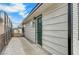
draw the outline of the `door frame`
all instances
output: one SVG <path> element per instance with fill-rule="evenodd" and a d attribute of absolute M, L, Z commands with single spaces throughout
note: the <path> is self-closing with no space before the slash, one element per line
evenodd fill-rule
<path fill-rule="evenodd" d="M 37 18 L 41 17 L 41 23 L 42 21 L 42 14 L 41 14 L 36 17 L 34 17 L 35 23 L 35 42 L 37 45 L 42 47 L 42 26 L 41 28 L 41 46 L 38 42 L 38 37 L 37 34 L 38 36 L 37 29 L 38 28 L 37 25 L 38 27 L 37 22 L 38 19 Z M 42 25 L 42 23 L 40 24 Z"/>

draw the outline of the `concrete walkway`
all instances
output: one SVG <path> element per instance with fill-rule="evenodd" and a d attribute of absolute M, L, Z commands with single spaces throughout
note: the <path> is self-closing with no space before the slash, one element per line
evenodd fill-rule
<path fill-rule="evenodd" d="M 46 55 L 49 54 L 42 49 L 38 47 L 34 44 L 30 43 L 28 40 L 23 37 L 13 37 L 10 41 L 8 45 L 6 47 L 2 52 L 2 55 Z"/>

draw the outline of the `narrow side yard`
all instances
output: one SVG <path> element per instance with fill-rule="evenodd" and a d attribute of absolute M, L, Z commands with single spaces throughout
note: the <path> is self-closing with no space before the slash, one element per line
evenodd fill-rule
<path fill-rule="evenodd" d="M 13 37 L 9 43 L 6 47 L 2 52 L 2 55 L 47 55 L 48 53 L 42 49 L 38 47 L 34 44 L 30 43 L 28 40 L 23 37 Z"/>

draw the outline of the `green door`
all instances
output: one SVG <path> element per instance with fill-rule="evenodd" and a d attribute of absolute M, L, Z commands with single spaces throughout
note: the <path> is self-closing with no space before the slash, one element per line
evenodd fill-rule
<path fill-rule="evenodd" d="M 37 43 L 42 46 L 42 15 L 41 15 L 36 18 L 37 20 Z"/>

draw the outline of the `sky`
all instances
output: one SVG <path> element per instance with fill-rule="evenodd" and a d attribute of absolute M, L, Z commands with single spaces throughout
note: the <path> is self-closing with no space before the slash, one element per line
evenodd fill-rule
<path fill-rule="evenodd" d="M 6 12 L 10 18 L 13 24 L 13 26 L 14 28 L 18 26 L 27 16 L 36 5 L 36 3 L 0 3 L 0 10 L 2 10 Z"/>

